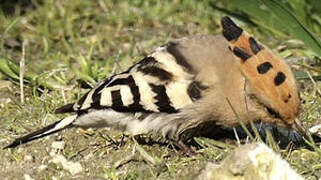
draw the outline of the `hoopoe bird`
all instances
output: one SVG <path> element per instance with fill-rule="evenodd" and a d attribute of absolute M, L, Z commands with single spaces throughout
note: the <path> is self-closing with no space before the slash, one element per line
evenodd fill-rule
<path fill-rule="evenodd" d="M 301 109 L 299 95 L 295 79 L 285 61 L 238 26 L 228 17 L 224 17 L 221 21 L 223 29 L 223 35 L 200 35 L 174 40 L 158 48 L 139 62 L 133 65 L 126 71 L 108 78 L 104 80 L 88 92 L 77 102 L 57 108 L 56 113 L 71 113 L 73 114 L 46 127 L 19 138 L 6 147 L 12 148 L 24 143 L 40 138 L 71 127 L 94 128 L 108 127 L 127 132 L 133 135 L 148 134 L 157 134 L 169 140 L 178 141 L 195 136 L 203 135 L 214 130 L 215 126 L 231 127 L 239 125 L 239 119 L 247 124 L 251 121 L 269 123 L 295 129 L 304 135 L 305 131 L 298 118 Z"/>

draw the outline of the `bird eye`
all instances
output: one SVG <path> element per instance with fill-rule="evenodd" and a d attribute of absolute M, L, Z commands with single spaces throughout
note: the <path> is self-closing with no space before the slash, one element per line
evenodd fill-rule
<path fill-rule="evenodd" d="M 290 93 L 289 93 L 287 97 L 283 100 L 286 104 L 290 99 L 292 97 Z"/>

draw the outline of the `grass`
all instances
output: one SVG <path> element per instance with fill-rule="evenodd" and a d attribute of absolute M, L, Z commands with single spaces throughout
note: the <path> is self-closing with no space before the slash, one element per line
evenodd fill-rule
<path fill-rule="evenodd" d="M 17 3 L 15 8 L 4 7 L 0 14 L 0 48 L 1 62 L 13 62 L 9 67 L 13 77 L 19 72 L 15 66 L 22 58 L 22 44 L 25 44 L 26 55 L 25 60 L 26 81 L 24 90 L 25 96 L 24 104 L 20 100 L 20 91 L 17 78 L 9 78 L 10 74 L 0 73 L 0 147 L 7 145 L 13 138 L 44 126 L 65 116 L 53 114 L 54 110 L 61 105 L 76 100 L 97 82 L 105 77 L 124 70 L 157 47 L 170 39 L 198 34 L 220 34 L 219 20 L 225 14 L 208 5 L 206 1 L 199 3 L 192 1 L 148 1 L 138 0 L 126 2 L 108 0 L 88 1 L 38 1 L 34 0 Z M 104 178 L 115 179 L 192 179 L 209 159 L 218 163 L 232 151 L 236 146 L 210 139 L 200 138 L 195 140 L 203 147 L 196 156 L 188 157 L 182 153 L 176 151 L 169 145 L 139 143 L 128 137 L 123 138 L 121 133 L 109 130 L 87 131 L 72 129 L 20 147 L 12 150 L 0 150 L 0 175 L 6 179 L 20 179 L 26 174 L 36 179 L 71 179 L 72 175 L 61 166 L 52 162 L 51 152 L 58 152 L 71 161 L 80 163 L 84 170 L 72 177 L 84 179 Z M 320 59 L 305 45 L 283 32 L 282 36 L 256 25 L 251 15 L 248 21 L 237 21 L 257 38 L 274 49 L 279 49 L 280 54 L 287 59 L 297 77 L 305 110 L 300 117 L 306 126 L 320 123 L 320 95 L 317 90 L 321 88 L 319 80 L 320 74 Z M 319 179 L 321 175 L 321 154 L 316 150 L 312 151 L 305 147 L 294 150 L 290 148 L 282 149 L 269 137 L 267 144 L 282 155 L 296 171 L 308 179 Z M 210 2 L 230 12 L 239 13 L 245 17 L 241 9 L 236 10 L 219 1 Z M 63 141 L 66 145 L 61 149 L 55 149 L 51 143 L 55 141 Z M 307 21 L 317 37 L 321 35 L 312 22 Z M 313 84 L 306 72 L 309 72 L 316 81 Z M 311 17 L 318 21 L 311 10 Z"/>

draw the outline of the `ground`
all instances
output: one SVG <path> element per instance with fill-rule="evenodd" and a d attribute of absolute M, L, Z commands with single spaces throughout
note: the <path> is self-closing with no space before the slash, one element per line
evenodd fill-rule
<path fill-rule="evenodd" d="M 107 0 L 89 1 L 36 1 L 17 3 L 2 6 L 0 17 L 0 50 L 1 60 L 10 59 L 17 65 L 21 59 L 25 59 L 25 73 L 24 102 L 20 101 L 21 91 L 18 81 L 0 72 L 0 147 L 4 147 L 15 138 L 56 121 L 66 115 L 54 115 L 54 109 L 66 103 L 75 101 L 99 80 L 125 69 L 151 51 L 171 39 L 198 34 L 217 34 L 221 32 L 219 21 L 225 14 L 203 3 L 192 1 L 139 1 L 123 2 Z M 212 139 L 200 138 L 196 140 L 199 144 L 196 155 L 188 156 L 170 144 L 147 142 L 137 142 L 134 138 L 109 129 L 93 130 L 69 129 L 52 136 L 23 145 L 15 149 L 0 149 L 0 175 L 6 179 L 26 179 L 30 177 L 36 179 L 181 179 L 193 179 L 208 161 L 219 163 L 225 157 L 237 146 L 237 142 L 223 142 Z M 320 82 L 317 81 L 320 73 L 320 61 L 301 43 L 288 37 L 279 37 L 242 21 L 237 21 L 262 42 L 281 54 L 291 66 L 297 79 L 303 101 L 303 111 L 300 118 L 307 127 L 320 123 Z M 319 179 L 321 175 L 321 149 L 318 143 L 295 148 L 291 146 L 280 148 L 275 141 L 263 139 L 269 146 L 282 155 L 298 173 L 309 179 Z M 316 78 L 314 82 L 307 73 Z"/>

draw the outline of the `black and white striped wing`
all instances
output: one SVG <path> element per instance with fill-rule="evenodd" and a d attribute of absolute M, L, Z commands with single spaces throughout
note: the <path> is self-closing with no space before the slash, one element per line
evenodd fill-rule
<path fill-rule="evenodd" d="M 169 45 L 160 47 L 156 51 L 128 69 L 127 71 L 116 75 L 106 80 L 83 96 L 77 103 L 68 105 L 69 111 L 61 111 L 57 110 L 58 112 L 85 112 L 90 109 L 99 109 L 110 108 L 119 112 L 164 112 L 171 113 L 178 112 L 181 107 L 191 104 L 194 99 L 195 101 L 194 92 L 198 90 L 193 80 L 194 76 L 188 69 L 186 65 L 179 62 L 177 57 L 168 51 L 170 44 Z"/>

